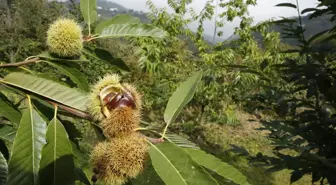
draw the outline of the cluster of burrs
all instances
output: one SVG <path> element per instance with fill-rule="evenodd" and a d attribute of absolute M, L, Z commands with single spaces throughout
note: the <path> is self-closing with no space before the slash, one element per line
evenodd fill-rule
<path fill-rule="evenodd" d="M 88 107 L 92 115 L 98 122 L 107 140 L 98 144 L 97 144 L 91 154 L 91 161 L 93 166 L 94 176 L 92 177 L 92 181 L 100 181 L 106 184 L 113 185 L 119 185 L 124 184 L 129 178 L 134 178 L 143 170 L 145 161 L 148 155 L 147 151 L 149 147 L 144 137 L 135 131 L 139 126 L 141 110 L 141 97 L 134 86 L 125 83 L 121 84 L 119 76 L 115 74 L 104 76 L 95 86 L 94 86 L 90 96 L 90 103 Z"/>

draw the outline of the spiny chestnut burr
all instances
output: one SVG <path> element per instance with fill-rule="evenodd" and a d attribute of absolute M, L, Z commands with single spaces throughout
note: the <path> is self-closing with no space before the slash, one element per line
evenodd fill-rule
<path fill-rule="evenodd" d="M 136 132 L 133 132 L 126 136 L 117 137 L 107 141 L 97 144 L 93 151 L 91 155 L 91 161 L 95 170 L 94 171 L 94 176 L 95 180 L 101 181 L 107 184 L 119 185 L 123 184 L 130 178 L 134 178 L 143 170 L 145 161 L 148 157 L 148 145 L 145 140 L 145 138 Z"/>
<path fill-rule="evenodd" d="M 62 18 L 64 19 L 59 19 L 54 22 L 54 23 L 50 25 L 49 29 L 47 32 L 47 44 L 51 53 L 58 56 L 58 57 L 65 58 L 72 58 L 80 56 L 83 46 L 82 33 L 82 29 L 74 20 L 70 19 Z"/>
<path fill-rule="evenodd" d="M 88 106 L 89 110 L 96 120 L 100 121 L 100 125 L 102 128 L 104 134 L 107 138 L 111 138 L 121 136 L 127 134 L 132 131 L 138 127 L 140 121 L 141 111 L 141 97 L 137 91 L 136 88 L 129 84 L 121 84 L 119 76 L 115 75 L 107 75 L 97 83 L 94 87 L 90 96 L 90 102 Z"/>

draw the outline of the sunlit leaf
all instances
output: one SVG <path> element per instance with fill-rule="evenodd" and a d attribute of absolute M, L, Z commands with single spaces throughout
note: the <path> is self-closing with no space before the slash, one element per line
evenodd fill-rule
<path fill-rule="evenodd" d="M 230 180 L 237 184 L 242 185 L 248 185 L 247 178 L 240 172 L 234 167 L 224 162 L 212 155 L 208 154 L 201 150 L 197 149 L 189 148 L 184 148 L 187 152 L 192 158 L 195 161 L 200 165 L 205 167 L 215 172 L 220 175 L 226 179 Z"/>
<path fill-rule="evenodd" d="M 65 129 L 60 121 L 55 117 L 49 124 L 46 135 L 47 143 L 43 148 L 42 153 L 42 158 L 40 164 L 40 176 L 41 184 L 60 185 L 72 184 L 75 180 L 75 167 L 73 157 L 72 147 L 68 136 Z"/>
<path fill-rule="evenodd" d="M 202 77 L 202 71 L 199 71 L 194 74 L 188 79 L 180 85 L 169 99 L 168 103 L 165 110 L 164 116 L 164 120 L 168 125 L 175 121 L 175 120 L 181 111 L 184 106 L 193 98 L 197 86 Z"/>
<path fill-rule="evenodd" d="M 183 138 L 183 137 L 176 134 L 168 134 L 168 132 L 165 136 L 165 140 L 166 139 L 170 142 L 174 143 L 175 144 L 178 146 L 185 148 L 198 148 L 196 149 L 200 148 L 194 143 L 190 141 L 185 138 Z"/>
<path fill-rule="evenodd" d="M 28 91 L 35 94 L 49 99 L 54 101 L 79 110 L 84 111 L 86 110 L 87 94 L 60 84 L 50 80 L 48 80 L 27 74 L 19 73 L 10 73 L 5 77 L 3 82 L 9 85 Z"/>
<path fill-rule="evenodd" d="M 30 101 L 28 101 L 28 107 L 24 112 L 14 141 L 9 162 L 9 166 L 8 185 L 39 185 L 38 174 L 39 166 L 41 158 L 41 154 L 42 148 L 46 142 L 45 138 L 46 130 L 46 124 L 39 114 L 34 110 L 32 105 Z"/>
<path fill-rule="evenodd" d="M 128 14 L 121 14 L 117 15 L 108 20 L 106 20 L 98 24 L 95 29 L 95 33 L 97 34 L 101 34 L 102 31 L 106 28 L 114 24 L 131 24 L 140 23 L 140 19 L 136 17 L 134 17 Z"/>
<path fill-rule="evenodd" d="M 200 166 L 187 154 L 185 150 L 178 146 L 169 142 L 165 142 L 157 145 L 152 145 L 149 151 L 152 162 L 154 168 L 157 173 L 166 184 L 167 185 L 218 185 L 218 183 Z"/>
<path fill-rule="evenodd" d="M 90 25 L 97 21 L 98 16 L 97 13 L 97 1 L 95 0 L 80 0 L 80 8 L 85 22 L 89 25 Z"/>
<path fill-rule="evenodd" d="M 166 32 L 159 28 L 152 25 L 146 24 L 114 24 L 104 29 L 101 33 L 98 38 L 111 38 L 132 37 L 149 37 L 161 39 L 165 37 L 166 36 Z"/>
<path fill-rule="evenodd" d="M 5 185 L 7 181 L 8 169 L 7 161 L 6 160 L 0 151 L 0 183 L 1 185 Z"/>

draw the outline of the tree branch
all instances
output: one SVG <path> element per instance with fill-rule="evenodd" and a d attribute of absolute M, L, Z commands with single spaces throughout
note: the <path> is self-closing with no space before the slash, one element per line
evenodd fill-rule
<path fill-rule="evenodd" d="M 59 108 L 64 110 L 78 117 L 88 120 L 92 121 L 93 119 L 93 117 L 89 114 L 86 112 L 81 111 L 67 106 L 60 104 L 56 102 L 45 100 L 49 103 L 53 105 L 57 105 Z"/>
<path fill-rule="evenodd" d="M 35 58 L 29 59 L 21 62 L 11 63 L 2 64 L 1 63 L 0 68 L 5 67 L 18 67 L 20 66 L 29 64 L 38 62 L 38 61 L 41 59 L 37 57 Z"/>

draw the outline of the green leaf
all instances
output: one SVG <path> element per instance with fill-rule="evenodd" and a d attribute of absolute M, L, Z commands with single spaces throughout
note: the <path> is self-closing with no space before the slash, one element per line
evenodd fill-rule
<path fill-rule="evenodd" d="M 28 108 L 24 111 L 13 145 L 9 162 L 9 166 L 8 185 L 39 185 L 38 177 L 38 173 L 41 155 L 42 148 L 46 142 L 45 138 L 46 130 L 46 124 L 39 114 L 34 110 L 30 100 L 28 97 Z"/>
<path fill-rule="evenodd" d="M 240 172 L 234 167 L 228 164 L 223 162 L 219 159 L 211 155 L 206 153 L 202 150 L 189 148 L 185 148 L 185 150 L 192 158 L 195 161 L 200 165 L 201 165 L 213 171 L 222 176 L 226 179 L 230 180 L 237 184 L 242 185 L 248 185 L 247 178 Z"/>
<path fill-rule="evenodd" d="M 327 14 L 330 10 L 326 8 L 327 9 L 318 9 L 314 12 L 311 14 L 310 13 L 309 19 L 313 19 L 321 16 L 324 14 Z"/>
<path fill-rule="evenodd" d="M 75 63 L 88 62 L 88 60 L 84 57 L 86 56 L 82 55 L 79 58 L 75 59 L 70 59 L 58 58 L 55 56 L 54 56 L 48 52 L 44 52 L 36 56 L 42 59 L 50 60 L 51 61 L 66 62 L 66 63 L 71 62 Z"/>
<path fill-rule="evenodd" d="M 146 24 L 114 24 L 106 28 L 105 28 L 97 38 L 111 38 L 132 37 L 149 37 L 161 39 L 165 37 L 166 36 L 166 32 L 159 28 L 152 25 Z"/>
<path fill-rule="evenodd" d="M 281 7 L 290 7 L 296 9 L 297 9 L 297 6 L 295 4 L 289 3 L 279 3 L 281 4 L 277 4 L 276 6 Z"/>
<path fill-rule="evenodd" d="M 302 9 L 301 14 L 304 14 L 309 12 L 312 12 L 318 10 L 315 8 L 307 8 L 303 10 Z"/>
<path fill-rule="evenodd" d="M 290 23 L 294 23 L 298 21 L 294 19 L 283 18 L 283 19 L 278 20 L 270 22 L 273 24 L 279 24 Z"/>
<path fill-rule="evenodd" d="M 326 35 L 324 34 L 330 31 L 329 30 L 326 30 L 322 31 L 312 36 L 308 41 L 309 44 L 312 44 L 315 40 L 320 38 L 322 35 L 322 37 Z"/>
<path fill-rule="evenodd" d="M 81 12 L 83 16 L 84 20 L 89 26 L 95 22 L 96 22 L 98 18 L 97 11 L 97 4 L 96 0 L 80 0 L 80 6 Z"/>
<path fill-rule="evenodd" d="M 165 136 L 165 137 L 168 141 L 177 145 L 178 146 L 185 148 L 194 148 L 199 149 L 199 147 L 194 143 L 184 138 L 183 137 L 176 134 L 168 134 L 168 132 Z"/>
<path fill-rule="evenodd" d="M 0 94 L 0 116 L 2 116 L 11 121 L 17 124 L 21 123 L 20 122 L 21 114 L 22 113 L 18 111 L 12 103 L 8 100 L 6 96 L 1 93 Z"/>
<path fill-rule="evenodd" d="M 86 176 L 86 175 L 83 171 L 82 169 L 78 168 L 75 169 L 76 179 L 79 180 L 81 182 L 86 185 L 91 185 L 90 182 Z"/>
<path fill-rule="evenodd" d="M 95 29 L 95 33 L 97 34 L 101 34 L 104 29 L 114 24 L 131 24 L 140 23 L 140 19 L 136 17 L 134 17 L 128 14 L 120 14 L 118 15 L 117 15 L 108 20 L 102 22 L 97 25 Z"/>
<path fill-rule="evenodd" d="M 33 74 L 34 72 L 26 68 L 21 66 L 19 67 L 7 66 L 7 67 L 5 66 L 4 68 L 6 72 L 10 73 L 13 72 L 20 72 Z"/>
<path fill-rule="evenodd" d="M 37 77 L 32 75 L 21 73 L 10 73 L 5 77 L 3 82 L 7 84 L 30 92 L 44 97 L 54 101 L 79 110 L 84 111 L 86 110 L 87 94 L 84 93 L 77 90 L 60 84 L 53 81 Z"/>
<path fill-rule="evenodd" d="M 41 184 L 58 185 L 65 185 L 73 183 L 75 180 L 75 167 L 73 157 L 72 147 L 68 136 L 65 129 L 60 121 L 56 117 L 49 123 L 46 135 L 47 140 L 47 144 L 43 147 L 42 154 L 42 158 L 40 164 L 41 168 L 40 172 L 40 176 Z"/>
<path fill-rule="evenodd" d="M 38 98 L 32 95 L 31 96 L 32 102 L 36 111 L 46 120 L 52 120 L 54 116 L 54 105 L 51 104 L 44 101 L 43 100 L 43 99 Z M 58 113 L 58 115 L 73 116 L 75 116 L 74 115 L 64 110 L 59 110 Z"/>
<path fill-rule="evenodd" d="M 149 152 L 152 162 L 153 167 L 157 173 L 166 184 L 167 185 L 218 185 L 216 181 L 200 166 L 186 153 L 186 151 L 179 147 L 174 144 L 167 142 L 156 145 L 151 145 Z"/>
<path fill-rule="evenodd" d="M 331 41 L 335 39 L 336 39 L 336 34 L 334 33 L 330 34 L 326 34 L 328 35 L 324 38 L 323 38 L 321 42 L 324 43 L 330 42 Z"/>
<path fill-rule="evenodd" d="M 4 140 L 4 141 L 12 143 L 15 137 L 17 131 L 13 128 L 9 126 L 4 126 L 0 128 L 0 139 Z"/>
<path fill-rule="evenodd" d="M 270 82 L 270 80 L 265 76 L 263 76 L 265 75 L 255 70 L 249 69 L 244 69 L 240 71 L 243 73 L 247 73 L 256 75 L 262 80 L 264 80 Z"/>
<path fill-rule="evenodd" d="M 78 88 L 87 92 L 91 89 L 90 88 L 87 80 L 85 76 L 77 69 L 73 67 L 69 66 L 68 65 L 59 63 L 59 64 L 52 62 L 46 61 L 42 61 L 49 64 L 53 66 L 61 71 L 67 76 L 76 84 Z"/>
<path fill-rule="evenodd" d="M 1 152 L 0 154 L 0 183 L 1 185 L 5 185 L 7 181 L 8 170 L 8 166 L 6 160 L 2 154 Z"/>
<path fill-rule="evenodd" d="M 148 161 L 145 165 L 143 172 L 136 177 L 135 179 L 131 179 L 132 184 L 137 185 L 147 185 L 151 184 L 156 185 L 165 185 L 165 184 L 160 177 L 159 177 L 154 168 L 151 161 L 149 159 Z"/>
<path fill-rule="evenodd" d="M 194 74 L 178 87 L 171 97 L 169 99 L 164 115 L 164 120 L 167 124 L 168 125 L 175 121 L 175 120 L 181 111 L 184 106 L 192 99 L 196 90 L 196 86 L 197 86 L 202 77 L 202 71 L 199 71 Z"/>
<path fill-rule="evenodd" d="M 0 151 L 3 155 L 5 158 L 5 159 L 9 159 L 10 153 L 9 155 L 9 150 L 7 146 L 9 144 L 6 145 L 5 141 L 4 140 L 0 140 Z M 9 145 L 11 145 L 10 143 Z"/>
<path fill-rule="evenodd" d="M 110 52 L 109 52 L 105 50 L 100 48 L 97 48 L 92 52 L 88 50 L 83 51 L 90 56 L 96 59 L 97 60 L 103 61 L 118 68 L 121 72 L 129 72 L 130 70 L 126 63 L 122 60 L 123 59 L 113 57 Z"/>

